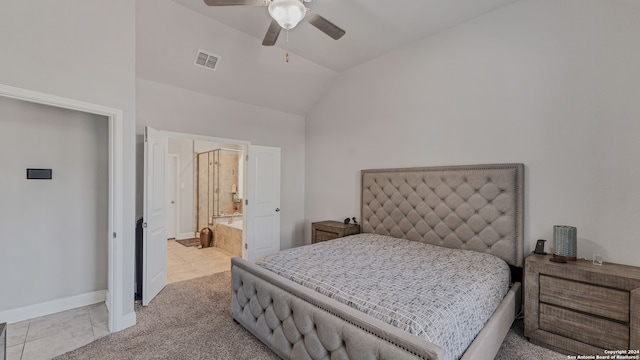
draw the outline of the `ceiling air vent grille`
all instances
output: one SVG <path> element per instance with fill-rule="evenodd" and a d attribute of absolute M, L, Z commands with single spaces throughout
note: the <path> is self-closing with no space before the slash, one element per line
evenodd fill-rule
<path fill-rule="evenodd" d="M 210 70 L 215 70 L 218 63 L 220 59 L 220 57 L 207 52 L 202 50 L 198 50 L 194 64 L 195 65 L 203 67 Z"/>

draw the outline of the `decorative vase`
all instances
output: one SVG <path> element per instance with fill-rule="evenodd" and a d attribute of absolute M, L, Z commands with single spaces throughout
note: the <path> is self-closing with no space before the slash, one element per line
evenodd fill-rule
<path fill-rule="evenodd" d="M 553 257 L 556 258 L 568 261 L 577 261 L 577 228 L 572 226 L 559 225 L 555 225 L 553 231 L 554 246 Z"/>
<path fill-rule="evenodd" d="M 202 248 L 209 247 L 211 246 L 212 239 L 213 235 L 212 230 L 207 227 L 200 230 L 200 243 Z"/>

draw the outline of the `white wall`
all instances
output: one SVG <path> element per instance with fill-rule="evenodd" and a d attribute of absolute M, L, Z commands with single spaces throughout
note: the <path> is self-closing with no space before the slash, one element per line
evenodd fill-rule
<path fill-rule="evenodd" d="M 0 97 L 0 151 L 2 202 L 0 209 L 0 228 L 2 232 L 0 263 L 1 283 L 0 312 L 103 290 L 107 290 L 108 206 L 108 119 L 105 117 Z M 26 180 L 26 168 L 41 168 L 52 169 L 52 180 Z"/>
<path fill-rule="evenodd" d="M 45 1 L 34 2 L 17 0 L 3 0 L 0 15 L 0 83 L 123 110 L 124 120 L 123 176 L 124 180 L 123 197 L 117 200 L 123 205 L 124 212 L 122 222 L 125 233 L 121 234 L 125 245 L 120 254 L 124 260 L 123 268 L 116 274 L 120 280 L 123 306 L 120 316 L 130 320 L 135 318 L 133 307 L 134 280 L 135 198 L 135 34 L 135 3 L 129 0 L 116 0 L 107 2 L 79 0 Z"/>
<path fill-rule="evenodd" d="M 179 201 L 179 222 L 177 225 L 177 239 L 183 239 L 195 237 L 194 220 L 194 155 L 194 150 L 193 141 L 188 139 L 174 138 L 168 138 L 169 154 L 175 154 L 179 156 L 179 176 L 178 181 Z"/>
<path fill-rule="evenodd" d="M 307 117 L 306 137 L 307 149 L 306 157 L 305 238 L 310 241 L 309 222 L 359 215 L 359 170 L 369 168 L 510 162 L 523 162 L 526 166 L 526 250 L 532 249 L 537 238 L 552 239 L 552 228 L 556 223 L 578 227 L 578 257 L 591 258 L 593 252 L 602 253 L 606 261 L 640 266 L 640 237 L 634 225 L 640 217 L 640 166 L 640 120 L 640 66 L 640 7 L 636 3 L 613 0 L 524 0 L 486 14 L 438 35 L 394 52 L 345 72 Z"/>
<path fill-rule="evenodd" d="M 162 130 L 244 141 L 257 145 L 280 147 L 282 154 L 281 201 L 281 249 L 303 245 L 304 201 L 305 136 L 305 125 L 303 117 L 202 94 L 146 80 L 137 79 L 137 119 L 138 133 L 142 134 L 144 126 L 149 126 Z M 142 155 L 140 150 L 138 156 L 140 165 Z M 140 192 L 137 200 L 142 203 Z M 140 170 L 138 180 L 142 179 Z M 140 134 L 139 141 L 143 140 Z"/>
<path fill-rule="evenodd" d="M 256 38 L 216 21 L 204 14 L 194 11 L 171 0 L 136 0 L 136 78 L 145 79 L 254 105 L 303 116 L 313 105 L 318 97 L 326 90 L 338 73 L 291 52 L 289 62 L 285 61 L 286 50 L 277 46 L 261 46 L 262 37 L 270 22 L 267 9 L 251 8 L 245 10 L 263 19 L 251 22 L 260 29 L 261 35 Z M 221 57 L 213 72 L 193 65 L 198 48 Z M 202 0 L 187 0 L 204 12 L 231 13 L 240 9 L 207 7 Z M 240 17 L 237 21 L 252 21 Z M 323 34 L 313 31 L 313 35 L 318 36 Z"/>

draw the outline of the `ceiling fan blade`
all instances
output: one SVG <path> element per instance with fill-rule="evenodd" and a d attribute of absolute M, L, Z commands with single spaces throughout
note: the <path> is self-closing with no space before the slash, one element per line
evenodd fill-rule
<path fill-rule="evenodd" d="M 273 19 L 269 27 L 262 43 L 263 46 L 271 46 L 275 45 L 281 30 L 282 29 L 278 23 L 274 20 Z"/>
<path fill-rule="evenodd" d="M 332 38 L 336 40 L 340 39 L 345 33 L 345 31 L 329 21 L 323 17 L 309 10 L 308 9 L 305 18 L 309 23 L 317 28 Z"/>
<path fill-rule="evenodd" d="M 266 0 L 204 0 L 205 4 L 209 6 L 234 6 L 238 5 L 253 6 L 267 6 Z"/>

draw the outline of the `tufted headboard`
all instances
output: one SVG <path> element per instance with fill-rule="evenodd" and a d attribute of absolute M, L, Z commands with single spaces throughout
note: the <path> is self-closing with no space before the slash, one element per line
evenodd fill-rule
<path fill-rule="evenodd" d="M 362 193 L 361 228 L 363 233 L 374 233 L 452 248 L 467 249 L 494 254 L 512 266 L 523 267 L 524 189 L 524 164 L 493 164 L 488 165 L 453 166 L 391 169 L 362 170 Z"/>

